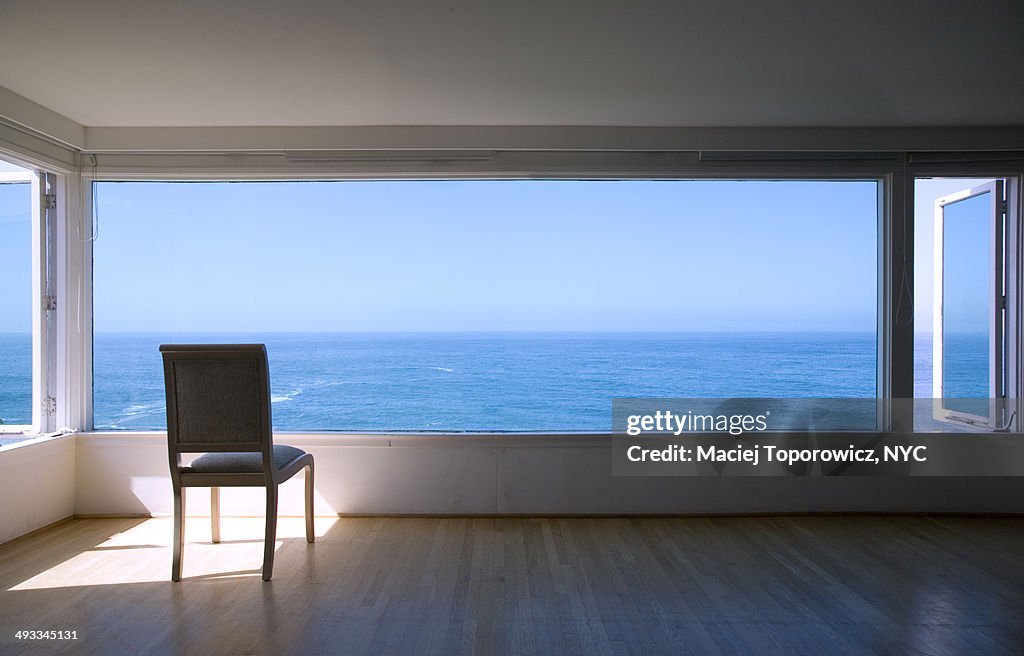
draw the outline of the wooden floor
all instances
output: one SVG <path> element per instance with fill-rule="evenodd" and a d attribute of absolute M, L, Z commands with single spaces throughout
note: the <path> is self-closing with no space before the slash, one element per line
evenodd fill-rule
<path fill-rule="evenodd" d="M 0 652 L 4 654 L 457 654 L 462 653 L 563 654 L 1024 654 L 1024 520 L 878 517 L 791 517 L 787 518 L 577 519 L 402 518 L 318 519 L 316 544 L 306 545 L 301 519 L 282 518 L 273 582 L 260 581 L 262 522 L 257 519 L 225 519 L 221 544 L 210 544 L 208 522 L 189 520 L 182 583 L 170 583 L 170 520 L 76 519 L 0 548 Z M 16 640 L 16 630 L 76 630 L 75 641 Z"/>

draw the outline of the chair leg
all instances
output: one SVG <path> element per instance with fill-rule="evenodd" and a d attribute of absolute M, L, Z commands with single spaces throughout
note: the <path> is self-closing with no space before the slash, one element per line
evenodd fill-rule
<path fill-rule="evenodd" d="M 220 491 L 218 487 L 211 487 L 211 498 L 210 502 L 211 510 L 211 539 L 213 543 L 220 543 Z"/>
<path fill-rule="evenodd" d="M 173 504 L 174 514 L 172 556 L 172 569 L 171 580 L 176 582 L 181 580 L 184 539 L 186 500 L 186 488 L 175 486 L 174 491 Z"/>
<path fill-rule="evenodd" d="M 305 510 L 306 538 L 308 543 L 312 543 L 315 541 L 314 526 L 314 504 L 313 500 L 314 482 L 314 465 L 310 462 L 305 477 Z"/>
<path fill-rule="evenodd" d="M 270 581 L 272 577 L 276 542 L 277 508 L 278 492 L 276 483 L 266 487 L 266 521 L 265 550 L 262 577 L 263 581 Z"/>

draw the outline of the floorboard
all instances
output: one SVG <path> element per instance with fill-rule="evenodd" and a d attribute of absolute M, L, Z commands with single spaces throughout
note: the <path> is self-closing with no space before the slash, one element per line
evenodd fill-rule
<path fill-rule="evenodd" d="M 260 581 L 262 520 L 249 518 L 224 518 L 221 544 L 210 543 L 208 519 L 188 521 L 182 583 L 169 582 L 171 527 L 169 519 L 77 519 L 0 547 L 0 653 L 5 654 L 502 654 L 1024 654 L 1024 519 L 986 518 L 823 516 L 732 518 L 318 518 L 316 544 L 306 544 L 302 519 L 281 518 L 273 582 Z M 18 640 L 18 630 L 77 631 L 77 640 Z"/>

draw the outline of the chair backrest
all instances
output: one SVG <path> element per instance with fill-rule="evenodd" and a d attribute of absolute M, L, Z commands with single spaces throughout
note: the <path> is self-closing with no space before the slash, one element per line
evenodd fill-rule
<path fill-rule="evenodd" d="M 264 344 L 195 345 L 189 344 L 167 344 L 159 346 L 163 359 L 167 414 L 168 446 L 173 468 L 179 453 L 212 452 L 263 452 L 265 462 L 269 462 L 272 449 L 272 425 L 267 354 Z"/>

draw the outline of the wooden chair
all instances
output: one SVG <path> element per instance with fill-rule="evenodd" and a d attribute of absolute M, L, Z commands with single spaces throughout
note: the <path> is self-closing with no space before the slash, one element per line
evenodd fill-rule
<path fill-rule="evenodd" d="M 273 445 L 269 377 L 266 347 L 261 344 L 222 345 L 188 345 L 169 344 L 159 346 L 163 359 L 167 411 L 168 451 L 174 498 L 174 523 L 172 581 L 181 581 L 184 538 L 186 489 L 192 487 L 211 487 L 211 541 L 219 543 L 219 486 L 261 486 L 266 488 L 266 528 L 262 577 L 265 582 L 271 580 L 275 549 L 278 497 L 278 486 L 305 467 L 305 513 L 307 542 L 314 543 L 313 520 L 313 495 L 314 463 L 312 455 L 294 447 Z M 205 453 L 186 466 L 181 465 L 181 453 Z"/>

